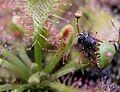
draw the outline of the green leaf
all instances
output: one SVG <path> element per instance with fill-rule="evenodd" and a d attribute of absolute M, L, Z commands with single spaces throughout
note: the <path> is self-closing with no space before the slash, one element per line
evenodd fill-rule
<path fill-rule="evenodd" d="M 24 32 L 24 30 L 23 26 L 20 25 L 17 20 L 20 18 L 20 17 L 16 15 L 17 16 L 13 16 L 12 21 L 13 22 L 10 26 L 11 30 L 16 31 L 16 30 L 20 32 L 22 36 Z"/>
<path fill-rule="evenodd" d="M 42 71 L 40 72 L 38 72 L 34 74 L 28 79 L 28 83 L 31 85 L 43 84 L 41 85 L 43 86 L 48 84 L 44 83 L 46 80 L 46 82 L 50 80 L 48 80 L 49 78 L 49 76 L 45 73 Z"/>
<path fill-rule="evenodd" d="M 19 67 L 8 61 L 0 59 L 0 65 L 1 65 L 7 68 L 7 69 L 12 71 L 20 78 L 27 81 L 28 77 L 29 79 L 29 74 L 24 71 Z"/>
<path fill-rule="evenodd" d="M 33 74 L 39 72 L 39 65 L 38 67 L 37 63 L 32 63 L 30 68 L 31 70 L 32 75 Z"/>
<path fill-rule="evenodd" d="M 34 74 L 28 79 L 28 83 L 31 85 L 36 85 L 40 83 L 40 72 Z"/>
<path fill-rule="evenodd" d="M 67 86 L 64 84 L 57 82 L 51 82 L 49 85 L 51 88 L 56 89 L 56 92 L 79 92 L 79 90 L 75 88 Z"/>
<path fill-rule="evenodd" d="M 20 57 L 24 63 L 29 69 L 31 65 L 31 63 L 32 63 L 30 59 L 26 53 L 25 47 L 23 43 L 21 43 L 20 48 L 18 53 Z"/>
<path fill-rule="evenodd" d="M 9 92 L 22 92 L 30 87 L 29 86 L 28 84 L 23 84 L 25 85 L 20 85 L 13 90 Z"/>
<path fill-rule="evenodd" d="M 39 67 L 39 68 L 41 71 L 43 67 L 42 66 L 42 48 L 39 43 L 41 43 L 41 37 L 37 34 L 35 37 L 36 42 L 34 46 L 34 53 L 35 63 L 37 63 Z"/>
<path fill-rule="evenodd" d="M 15 84 L 3 84 L 5 85 L 0 85 L 0 92 L 12 90 L 19 87 L 19 85 Z"/>
<path fill-rule="evenodd" d="M 85 61 L 83 58 L 82 60 L 81 53 L 79 51 L 74 49 L 74 50 L 71 51 L 71 58 L 68 62 L 67 60 L 68 63 L 66 65 L 62 67 L 54 73 L 54 76 L 57 78 L 64 75 L 77 70 L 79 69 L 83 70 L 88 67 L 89 67 L 90 62 L 86 61 L 86 58 Z"/>
<path fill-rule="evenodd" d="M 30 75 L 29 72 L 29 70 L 22 61 L 11 52 L 6 49 L 2 46 L 0 44 L 0 47 L 2 51 L 2 53 L 1 54 L 6 58 L 13 64 L 19 68 L 17 69 L 23 69 L 26 74 L 28 74 L 28 77 Z"/>
<path fill-rule="evenodd" d="M 60 60 L 62 58 L 63 52 L 59 51 L 57 51 L 54 55 L 54 56 L 50 58 L 50 60 L 44 69 L 45 72 L 49 74 L 50 73 L 51 73 L 53 69 L 54 69 L 56 65 Z"/>
<path fill-rule="evenodd" d="M 64 67 L 60 68 L 58 71 L 55 72 L 55 74 L 54 74 L 56 78 L 60 77 L 71 72 L 75 71 L 75 70 L 78 70 L 78 69 L 84 69 L 85 67 L 87 67 L 88 64 L 82 64 L 82 63 L 79 63 L 77 61 L 75 61 L 76 59 L 75 58 L 69 61 L 68 61 L 69 63 L 65 65 Z M 79 61 L 80 62 L 80 61 Z M 82 62 L 82 61 L 81 62 Z"/>

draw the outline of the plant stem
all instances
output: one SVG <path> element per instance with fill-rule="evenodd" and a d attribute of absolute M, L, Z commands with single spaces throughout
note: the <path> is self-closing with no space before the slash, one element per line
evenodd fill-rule
<path fill-rule="evenodd" d="M 39 24 L 37 22 L 35 17 L 33 15 L 34 19 L 34 29 L 36 34 L 35 35 L 35 42 L 36 40 L 34 47 L 34 53 L 35 63 L 37 63 L 39 67 L 40 70 L 42 70 L 42 49 L 40 45 L 42 40 L 41 36 L 39 36 L 39 32 L 41 35 L 41 29 L 40 31 Z"/>
<path fill-rule="evenodd" d="M 36 62 L 39 66 L 39 69 L 42 70 L 42 49 L 39 43 L 41 42 L 41 38 L 37 33 L 35 39 L 36 41 L 37 39 L 37 41 L 34 46 L 34 53 L 35 57 L 34 55 L 35 60 L 35 64 Z"/>

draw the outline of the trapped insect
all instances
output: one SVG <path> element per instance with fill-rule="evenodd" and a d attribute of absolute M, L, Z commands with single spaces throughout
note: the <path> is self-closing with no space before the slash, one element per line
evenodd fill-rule
<path fill-rule="evenodd" d="M 100 56 L 98 52 L 99 48 L 99 44 L 100 46 L 99 42 L 102 42 L 94 37 L 96 36 L 94 36 L 89 32 L 84 31 L 83 27 L 81 26 L 83 30 L 83 32 L 80 32 L 79 29 L 79 24 L 78 26 L 79 21 L 80 17 L 81 19 L 82 13 L 83 12 L 79 11 L 75 13 L 75 16 L 77 20 L 76 25 L 78 32 L 77 40 L 78 48 L 79 50 L 80 48 L 80 52 L 83 52 L 83 55 L 90 61 L 90 65 L 89 70 L 84 70 L 85 73 L 83 74 L 88 77 L 86 78 L 93 78 L 94 76 L 94 80 L 95 80 L 101 76 L 102 75 L 100 67 L 98 66 L 99 58 Z"/>
<path fill-rule="evenodd" d="M 99 42 L 101 42 L 97 39 L 91 34 L 89 33 L 91 32 L 85 32 L 83 28 L 83 32 L 80 32 L 79 29 L 78 21 L 81 16 L 82 16 L 82 12 L 80 11 L 79 11 L 75 13 L 75 17 L 77 18 L 77 24 L 76 22 L 77 29 L 79 33 L 78 35 L 77 42 L 79 46 L 80 51 L 82 51 L 86 52 L 87 55 L 86 55 L 88 59 L 88 60 L 92 61 L 92 67 L 97 67 L 97 62 L 99 58 L 99 53 L 97 53 L 98 49 L 99 44 L 100 46 Z"/>
<path fill-rule="evenodd" d="M 75 13 L 75 16 L 77 20 L 76 24 L 78 32 L 77 42 L 78 48 L 82 53 L 84 57 L 85 55 L 86 60 L 87 58 L 89 62 L 90 60 L 90 66 L 87 74 L 90 74 L 86 76 L 103 76 L 102 71 L 102 69 L 106 68 L 107 66 L 111 64 L 112 59 L 115 53 L 115 49 L 114 45 L 110 42 L 102 41 L 98 39 L 93 35 L 89 32 L 84 31 L 83 27 L 81 26 L 83 30 L 83 32 L 80 32 L 79 29 L 78 21 L 80 17 L 81 19 L 82 14 L 83 13 L 79 11 Z M 105 55 L 107 54 L 108 56 Z"/>

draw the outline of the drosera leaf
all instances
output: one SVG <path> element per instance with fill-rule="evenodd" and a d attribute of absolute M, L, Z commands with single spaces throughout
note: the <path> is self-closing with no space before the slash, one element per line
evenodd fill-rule
<path fill-rule="evenodd" d="M 34 20 L 38 23 L 40 28 L 41 28 L 45 25 L 43 25 L 48 18 L 49 15 L 50 17 L 51 12 L 53 12 L 55 5 L 59 0 L 28 0 L 26 3 L 28 7 L 27 7 L 29 12 L 30 12 L 32 16 L 34 16 L 35 19 Z"/>
<path fill-rule="evenodd" d="M 24 63 L 29 69 L 31 65 L 31 63 L 32 63 L 30 59 L 26 53 L 25 46 L 22 42 L 21 45 L 18 47 L 20 48 L 18 53 L 20 57 Z"/>
<path fill-rule="evenodd" d="M 66 65 L 57 71 L 56 71 L 54 75 L 55 75 L 56 78 L 60 77 L 71 72 L 73 72 L 78 69 L 81 69 L 77 66 L 79 65 L 74 61 L 72 61 Z"/>
<path fill-rule="evenodd" d="M 50 73 L 51 73 L 54 68 L 55 68 L 56 64 L 58 64 L 58 63 L 63 56 L 64 55 L 68 52 L 70 51 L 74 41 L 74 31 L 73 26 L 69 25 L 66 25 L 60 32 L 60 38 L 59 36 L 60 40 L 60 46 L 56 52 L 56 54 L 55 52 L 52 58 L 51 56 L 51 59 L 44 69 L 45 72 Z M 62 43 L 64 46 L 61 46 Z"/>
<path fill-rule="evenodd" d="M 41 43 L 41 39 L 43 39 L 37 34 L 35 37 L 36 42 L 37 41 L 34 46 L 34 51 L 35 63 L 37 63 L 39 67 L 39 70 L 42 70 L 43 66 L 42 68 L 42 57 L 43 59 L 42 54 L 42 48 L 39 43 Z"/>
<path fill-rule="evenodd" d="M 22 92 L 30 87 L 29 86 L 28 84 L 22 84 L 24 85 L 19 85 L 18 87 L 11 91 L 9 92 Z"/>
<path fill-rule="evenodd" d="M 57 82 L 51 82 L 49 85 L 50 87 L 56 90 L 56 92 L 78 92 L 80 91 L 76 88 L 72 88 L 74 87 L 67 86 L 64 84 Z"/>
<path fill-rule="evenodd" d="M 61 29 L 59 35 L 61 36 L 59 37 L 60 39 L 61 40 L 67 45 L 70 47 L 72 47 L 72 46 L 74 42 L 75 34 L 73 26 L 69 24 L 68 24 L 64 26 L 62 30 Z"/>
<path fill-rule="evenodd" d="M 11 52 L 7 50 L 7 49 L 0 45 L 1 50 L 1 54 L 6 58 L 14 65 L 18 67 L 18 69 L 23 69 L 26 74 L 28 74 L 28 77 L 30 75 L 29 70 L 22 61 Z"/>
<path fill-rule="evenodd" d="M 22 84 L 24 85 L 19 85 L 18 87 L 11 91 L 9 92 L 22 92 L 30 87 L 29 86 L 28 84 Z"/>
<path fill-rule="evenodd" d="M 58 51 L 55 53 L 54 54 L 50 59 L 50 60 L 44 69 L 45 72 L 47 73 L 51 73 L 53 69 L 54 69 L 56 65 L 60 60 L 65 52 L 69 51 L 68 50 L 64 50 L 64 53 L 60 51 Z"/>
<path fill-rule="evenodd" d="M 79 61 L 75 61 L 77 60 L 78 57 L 79 59 L 79 55 L 76 56 L 72 59 L 69 61 L 68 60 L 68 64 L 67 64 L 54 73 L 54 76 L 57 78 L 62 76 L 71 72 L 73 72 L 79 69 L 81 69 L 81 70 L 86 68 L 89 64 L 90 63 L 86 64 L 81 63 L 82 61 L 83 60 Z"/>
<path fill-rule="evenodd" d="M 53 77 L 54 75 L 56 79 L 57 78 L 67 74 L 71 72 L 73 72 L 79 69 L 82 71 L 83 70 L 90 67 L 90 62 L 86 59 L 87 58 L 83 56 L 82 53 L 81 53 L 76 49 L 72 49 L 70 55 L 71 53 L 70 57 L 71 55 L 71 59 L 67 61 L 68 63 L 56 71 L 53 75 Z"/>
<path fill-rule="evenodd" d="M 27 81 L 28 77 L 29 79 L 29 74 L 21 69 L 21 67 L 15 65 L 9 61 L 4 60 L 0 59 L 0 65 L 8 69 L 9 70 L 13 71 L 17 76 L 18 77 L 25 81 Z"/>
<path fill-rule="evenodd" d="M 18 22 L 18 20 L 20 17 L 16 15 L 17 16 L 13 16 L 12 21 L 13 22 L 10 26 L 11 30 L 19 30 L 19 31 L 22 35 L 24 33 L 24 29 Z"/>
<path fill-rule="evenodd" d="M 50 73 L 51 73 L 53 69 L 54 69 L 56 65 L 60 60 L 62 57 L 63 53 L 61 51 L 57 51 L 54 55 L 54 56 L 50 58 L 50 60 L 44 69 L 45 72 L 49 74 Z"/>
<path fill-rule="evenodd" d="M 6 91 L 12 90 L 18 87 L 18 85 L 14 84 L 3 84 L 5 85 L 0 85 L 0 90 L 1 92 Z"/>
<path fill-rule="evenodd" d="M 35 64 L 36 62 L 39 66 L 39 70 L 42 71 L 43 70 L 42 61 L 43 58 L 42 49 L 47 48 L 51 47 L 50 46 L 49 44 L 48 46 L 47 39 L 43 34 L 43 32 L 47 32 L 46 31 L 45 29 L 39 27 L 39 25 L 35 20 L 34 23 L 35 29 L 34 27 L 35 33 L 35 39 L 34 37 L 35 41 L 34 48 L 34 53 L 35 57 L 34 55 L 35 59 Z"/>
<path fill-rule="evenodd" d="M 30 86 L 27 84 L 22 85 L 12 84 L 3 84 L 5 85 L 0 85 L 0 92 L 6 91 L 5 92 L 7 91 L 14 92 L 22 92 Z M 15 91 L 14 90 L 18 89 L 17 90 L 19 89 L 19 91 Z M 14 91 L 10 91 L 11 90 L 12 90 Z"/>
<path fill-rule="evenodd" d="M 39 72 L 39 65 L 38 67 L 37 63 L 32 63 L 30 69 L 31 70 L 31 74 L 33 74 Z"/>
<path fill-rule="evenodd" d="M 69 44 L 68 42 L 69 47 L 72 47 L 74 42 L 75 34 L 73 33 L 70 38 L 69 40 Z"/>

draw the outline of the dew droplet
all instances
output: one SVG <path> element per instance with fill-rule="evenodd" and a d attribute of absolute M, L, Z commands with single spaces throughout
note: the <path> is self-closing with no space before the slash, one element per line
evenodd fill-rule
<path fill-rule="evenodd" d="M 69 5 L 71 8 L 72 4 L 72 3 L 70 3 Z"/>
<path fill-rule="evenodd" d="M 27 50 L 28 51 L 32 49 L 31 47 L 28 47 Z"/>
<path fill-rule="evenodd" d="M 7 48 L 8 47 L 7 44 L 4 44 L 4 47 Z"/>
<path fill-rule="evenodd" d="M 59 24 L 59 21 L 55 22 L 58 24 Z"/>
<path fill-rule="evenodd" d="M 18 48 L 15 50 L 19 51 L 21 49 Z"/>
<path fill-rule="evenodd" d="M 82 86 L 82 82 L 78 81 L 77 84 L 78 86 Z"/>
<path fill-rule="evenodd" d="M 6 66 L 2 65 L 3 68 Z"/>
<path fill-rule="evenodd" d="M 68 4 L 65 3 L 62 5 L 66 6 Z"/>
<path fill-rule="evenodd" d="M 34 36 L 29 37 L 32 39 L 34 39 Z"/>

